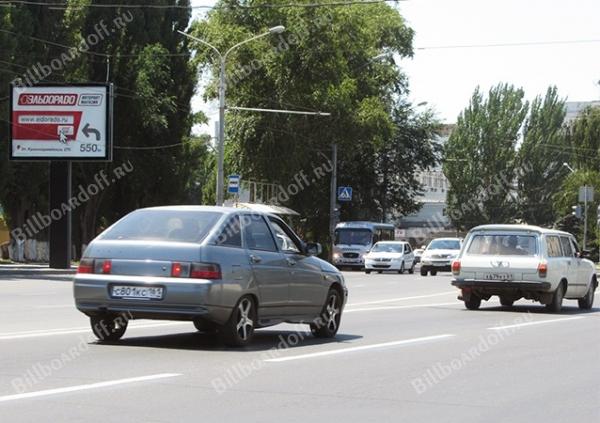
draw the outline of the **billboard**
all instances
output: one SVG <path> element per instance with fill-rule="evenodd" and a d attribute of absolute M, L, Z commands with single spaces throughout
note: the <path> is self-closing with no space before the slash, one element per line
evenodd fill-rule
<path fill-rule="evenodd" d="M 37 85 L 29 87 L 12 86 L 10 104 L 10 160 L 81 160 L 110 161 L 112 157 L 112 100 L 113 96 L 111 84 L 99 84 L 77 85 Z"/>

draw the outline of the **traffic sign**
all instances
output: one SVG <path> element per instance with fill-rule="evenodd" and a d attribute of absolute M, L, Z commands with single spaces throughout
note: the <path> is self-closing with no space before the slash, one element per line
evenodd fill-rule
<path fill-rule="evenodd" d="M 22 87 L 13 85 L 11 91 L 10 160 L 83 160 L 110 161 L 112 154 L 112 84 L 61 85 L 48 84 Z"/>
<path fill-rule="evenodd" d="M 579 202 L 589 202 L 593 201 L 594 193 L 594 188 L 591 186 L 581 186 L 579 189 L 579 193 L 578 198 Z"/>
<path fill-rule="evenodd" d="M 352 187 L 347 187 L 341 186 L 343 187 L 338 187 L 337 193 L 337 197 L 338 201 L 345 201 L 347 202 L 352 200 Z"/>
<path fill-rule="evenodd" d="M 233 193 L 235 194 L 239 193 L 240 177 L 240 175 L 230 175 L 229 177 L 228 190 L 229 193 Z"/>

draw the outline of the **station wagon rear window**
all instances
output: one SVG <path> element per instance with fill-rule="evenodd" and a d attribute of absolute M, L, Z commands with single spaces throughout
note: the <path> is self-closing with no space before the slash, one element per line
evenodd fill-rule
<path fill-rule="evenodd" d="M 223 214 L 215 212 L 166 210 L 141 210 L 130 214 L 118 222 L 101 236 L 102 240 L 138 240 L 184 242 L 201 242 Z"/>
<path fill-rule="evenodd" d="M 537 236 L 531 235 L 501 234 L 486 234 L 484 235 L 474 235 L 467 250 L 467 254 L 474 255 L 510 255 L 533 256 L 537 255 Z"/>

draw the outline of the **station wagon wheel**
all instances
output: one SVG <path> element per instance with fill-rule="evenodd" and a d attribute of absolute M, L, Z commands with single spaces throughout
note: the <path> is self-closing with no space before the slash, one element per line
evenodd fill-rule
<path fill-rule="evenodd" d="M 500 302 L 502 306 L 507 307 L 512 307 L 514 303 L 514 300 L 510 298 L 502 296 L 500 296 Z"/>
<path fill-rule="evenodd" d="M 321 315 L 310 326 L 312 334 L 316 337 L 321 338 L 330 338 L 335 336 L 339 328 L 342 310 L 342 299 L 341 295 L 337 289 L 331 288 L 328 293 L 326 302 L 323 308 Z"/>
<path fill-rule="evenodd" d="M 481 298 L 475 294 L 471 294 L 468 300 L 464 300 L 465 306 L 468 310 L 478 310 L 481 304 Z"/>
<path fill-rule="evenodd" d="M 554 293 L 552 297 L 552 302 L 546 305 L 547 310 L 554 313 L 560 313 L 564 296 L 565 291 L 565 287 L 564 283 L 561 283 Z"/>
<path fill-rule="evenodd" d="M 250 343 L 253 337 L 255 326 L 257 319 L 257 313 L 255 304 L 253 300 L 250 296 L 243 296 L 238 302 L 234 308 L 228 322 L 221 328 L 220 333 L 224 343 L 229 346 L 244 346 Z"/>
<path fill-rule="evenodd" d="M 128 320 L 123 316 L 111 316 L 103 315 L 101 316 L 92 316 L 90 319 L 90 323 L 94 334 L 100 342 L 107 341 L 117 341 L 125 334 L 128 324 Z"/>
<path fill-rule="evenodd" d="M 582 298 L 578 300 L 578 304 L 579 308 L 584 310 L 588 310 L 592 308 L 595 294 L 596 285 L 596 281 L 594 280 L 593 280 L 585 297 Z"/>

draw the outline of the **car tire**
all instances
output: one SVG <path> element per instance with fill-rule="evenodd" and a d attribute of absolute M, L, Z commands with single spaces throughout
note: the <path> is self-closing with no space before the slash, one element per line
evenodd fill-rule
<path fill-rule="evenodd" d="M 382 270 L 378 270 L 377 272 L 378 274 L 382 274 L 384 272 Z"/>
<path fill-rule="evenodd" d="M 431 270 L 430 272 L 431 276 L 436 276 L 437 274 L 437 270 Z"/>
<path fill-rule="evenodd" d="M 471 294 L 468 300 L 464 300 L 465 306 L 468 310 L 477 310 L 480 308 L 481 302 L 481 298 L 476 295 L 472 294 Z"/>
<path fill-rule="evenodd" d="M 240 298 L 236 305 L 233 309 L 230 317 L 227 323 L 221 327 L 219 333 L 224 344 L 231 347 L 242 347 L 248 345 L 251 341 L 254 335 L 255 323 L 257 320 L 257 315 L 256 304 L 251 296 L 247 295 Z"/>
<path fill-rule="evenodd" d="M 514 300 L 511 299 L 506 297 L 500 296 L 500 302 L 502 306 L 507 307 L 512 307 L 514 303 Z"/>
<path fill-rule="evenodd" d="M 413 260 L 413 263 L 411 267 L 408 271 L 409 274 L 414 274 L 415 268 L 415 263 Z"/>
<path fill-rule="evenodd" d="M 547 310 L 553 313 L 561 313 L 563 298 L 564 298 L 565 288 L 563 283 L 561 283 L 554 293 L 552 297 L 551 303 L 547 304 L 546 307 Z"/>
<path fill-rule="evenodd" d="M 311 333 L 318 338 L 333 338 L 337 333 L 341 321 L 342 307 L 343 302 L 341 293 L 336 288 L 330 288 L 326 298 L 327 298 L 320 315 L 315 320 L 318 322 L 310 324 Z"/>
<path fill-rule="evenodd" d="M 399 270 L 398 271 L 399 274 L 403 274 L 405 270 L 404 267 L 404 262 L 402 262 Z"/>
<path fill-rule="evenodd" d="M 420 272 L 421 276 L 427 276 L 428 272 L 427 269 L 422 268 L 424 267 L 421 267 Z"/>
<path fill-rule="evenodd" d="M 94 316 L 90 317 L 90 323 L 94 334 L 100 342 L 111 341 L 116 341 L 122 338 L 126 331 L 128 324 L 128 320 L 123 316 L 111 316 L 104 315 L 100 316 Z"/>
<path fill-rule="evenodd" d="M 578 299 L 578 305 L 580 309 L 584 310 L 588 310 L 592 308 L 595 294 L 596 284 L 595 280 L 593 280 L 584 298 Z"/>
<path fill-rule="evenodd" d="M 365 274 L 370 274 L 371 272 L 371 270 L 369 270 L 365 269 Z"/>

